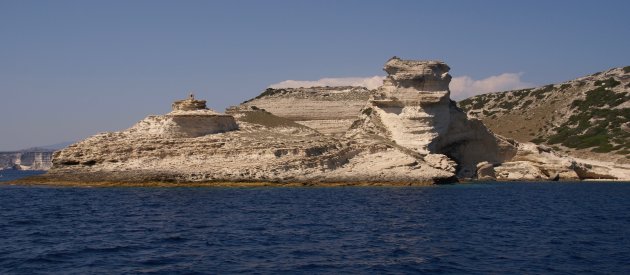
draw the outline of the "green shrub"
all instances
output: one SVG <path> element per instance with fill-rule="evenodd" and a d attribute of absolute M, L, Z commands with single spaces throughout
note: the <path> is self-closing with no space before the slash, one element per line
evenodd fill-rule
<path fill-rule="evenodd" d="M 548 144 L 561 144 L 567 147 L 579 149 L 592 148 L 592 152 L 604 153 L 616 150 L 630 148 L 630 134 L 620 129 L 619 125 L 630 120 L 630 108 L 619 109 L 601 108 L 592 107 L 587 109 L 584 101 L 580 103 L 573 102 L 580 108 L 584 108 L 583 111 L 572 116 L 564 123 L 560 126 L 554 129 L 557 133 L 550 136 L 548 140 Z M 592 119 L 596 119 L 594 123 L 589 122 Z M 613 147 L 612 142 L 619 144 Z"/>
<path fill-rule="evenodd" d="M 542 137 L 538 137 L 536 138 L 535 138 L 531 140 L 530 141 L 536 144 L 539 144 L 544 142 L 546 140 Z"/>
<path fill-rule="evenodd" d="M 534 101 L 530 99 L 530 100 L 525 101 L 522 106 L 521 108 L 525 109 L 526 108 Z"/>
<path fill-rule="evenodd" d="M 512 92 L 512 94 L 520 99 L 525 97 L 529 95 L 531 91 L 531 89 L 523 89 L 521 90 L 517 90 Z"/>
<path fill-rule="evenodd" d="M 498 107 L 508 110 L 510 110 L 514 108 L 517 104 L 518 101 L 502 101 L 504 102 L 500 103 Z"/>
<path fill-rule="evenodd" d="M 591 110 L 595 107 L 614 107 L 619 105 L 629 100 L 630 100 L 630 94 L 626 93 L 616 93 L 607 89 L 602 86 L 592 90 L 587 91 L 585 100 L 575 100 L 571 105 L 572 108 L 577 108 L 583 111 Z"/>
<path fill-rule="evenodd" d="M 545 98 L 545 94 L 554 90 L 554 86 L 550 84 L 551 85 L 547 85 L 532 92 L 531 91 L 531 95 L 536 97 L 537 99 L 541 99 Z"/>
<path fill-rule="evenodd" d="M 467 111 L 469 110 L 469 105 L 473 104 L 472 103 L 472 98 L 468 98 L 458 102 L 459 107 L 464 110 Z"/>
<path fill-rule="evenodd" d="M 480 99 L 480 100 L 475 101 L 473 105 L 472 104 L 472 109 L 479 109 L 483 108 L 484 104 L 483 100 Z"/>
<path fill-rule="evenodd" d="M 612 88 L 617 86 L 622 83 L 618 81 L 617 81 L 612 77 L 607 78 L 609 79 L 603 80 L 598 80 L 594 82 L 594 85 L 597 86 L 608 87 Z"/>
<path fill-rule="evenodd" d="M 599 153 L 607 153 L 612 151 L 612 145 L 608 144 L 604 144 L 592 149 L 591 151 Z"/>
<path fill-rule="evenodd" d="M 281 93 L 285 92 L 285 90 L 281 89 L 279 89 L 267 88 L 264 92 L 257 96 L 256 99 L 262 98 L 263 97 L 270 96 Z"/>

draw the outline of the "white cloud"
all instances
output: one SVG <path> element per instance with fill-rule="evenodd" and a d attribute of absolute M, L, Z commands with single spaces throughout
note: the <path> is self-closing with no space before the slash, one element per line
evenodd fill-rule
<path fill-rule="evenodd" d="M 450 83 L 451 97 L 454 100 L 461 100 L 475 95 L 494 92 L 527 88 L 533 86 L 533 84 L 521 81 L 522 73 L 503 73 L 503 74 L 492 76 L 479 80 L 472 79 L 471 77 L 467 76 L 454 77 Z"/>
<path fill-rule="evenodd" d="M 270 88 L 291 88 L 325 86 L 361 86 L 365 87 L 369 89 L 374 89 L 382 85 L 382 82 L 385 77 L 381 76 L 374 76 L 370 77 L 355 77 L 333 78 L 323 78 L 318 80 L 312 81 L 288 80 L 273 84 L 268 87 Z"/>
<path fill-rule="evenodd" d="M 450 84 L 451 98 L 455 100 L 461 100 L 479 94 L 532 87 L 533 84 L 521 81 L 522 73 L 504 73 L 502 74 L 488 77 L 480 80 L 476 80 L 468 76 L 464 76 L 454 77 Z M 325 86 L 362 86 L 372 90 L 382 85 L 382 81 L 384 80 L 385 76 L 373 76 L 371 77 L 355 77 L 333 78 L 324 78 L 312 81 L 304 80 L 288 80 L 273 84 L 268 87 L 272 88 L 291 88 Z"/>

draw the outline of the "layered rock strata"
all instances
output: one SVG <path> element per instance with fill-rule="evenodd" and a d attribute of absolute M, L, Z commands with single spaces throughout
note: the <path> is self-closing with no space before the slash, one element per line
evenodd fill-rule
<path fill-rule="evenodd" d="M 191 95 L 189 99 L 181 100 L 177 101 L 172 104 L 172 111 L 166 115 L 154 116 L 149 116 L 136 124 L 126 132 L 130 134 L 134 134 L 142 136 L 157 136 L 165 138 L 192 138 L 212 134 L 235 130 L 239 127 L 232 116 L 221 114 L 215 111 L 206 108 L 206 101 L 202 100 L 197 100 Z"/>
<path fill-rule="evenodd" d="M 417 159 L 378 140 L 361 144 L 320 134 L 316 131 L 259 109 L 249 109 L 235 114 L 239 125 L 239 130 L 196 137 L 171 137 L 141 134 L 138 125 L 126 131 L 96 135 L 57 153 L 53 162 L 55 167 L 43 178 L 53 181 L 91 182 L 95 181 L 134 182 L 182 182 L 235 181 L 240 182 L 265 181 L 281 183 L 298 182 L 306 183 L 329 182 L 391 182 L 415 184 L 424 184 L 452 177 L 452 173 L 420 164 Z"/>
<path fill-rule="evenodd" d="M 362 117 L 354 126 L 354 130 L 349 133 L 350 136 L 360 136 L 366 133 L 372 133 L 389 139 L 396 144 L 422 156 L 429 154 L 444 154 L 458 162 L 458 176 L 463 177 L 474 177 L 477 163 L 484 161 L 502 163 L 516 155 L 517 148 L 513 141 L 509 141 L 496 136 L 477 120 L 470 120 L 449 98 L 450 92 L 448 88 L 451 77 L 447 72 L 451 69 L 445 64 L 438 61 L 411 61 L 392 58 L 385 65 L 384 69 L 389 75 L 361 113 Z"/>
<path fill-rule="evenodd" d="M 36 180 L 54 182 L 93 182 L 98 181 L 121 182 L 259 182 L 316 184 L 320 183 L 367 184 L 419 184 L 453 182 L 460 178 L 471 179 L 478 176 L 484 179 L 511 180 L 556 180 L 594 178 L 619 178 L 625 175 L 612 175 L 601 167 L 582 164 L 574 160 L 559 157 L 548 148 L 529 143 L 521 143 L 495 135 L 478 120 L 470 119 L 450 100 L 448 86 L 450 78 L 448 65 L 438 61 L 412 61 L 393 58 L 385 64 L 385 70 L 389 75 L 380 89 L 369 93 L 367 104 L 357 109 L 354 120 L 348 130 L 338 129 L 335 135 L 323 134 L 321 130 L 301 122 L 300 118 L 309 116 L 309 110 L 323 115 L 325 107 L 321 102 L 321 112 L 306 108 L 302 117 L 295 109 L 284 113 L 296 95 L 276 98 L 277 106 L 270 97 L 264 101 L 251 100 L 236 108 L 231 108 L 228 114 L 220 114 L 205 108 L 205 102 L 192 98 L 174 103 L 172 113 L 159 116 L 151 116 L 125 131 L 99 134 L 55 153 L 51 171 Z M 361 98 L 368 91 L 355 91 Z M 266 109 L 251 102 L 265 103 Z M 327 103 L 341 109 L 334 101 Z"/>
<path fill-rule="evenodd" d="M 345 87 L 326 87 L 267 89 L 260 95 L 239 105 L 228 110 L 228 113 L 240 108 L 247 108 L 254 106 L 265 110 L 277 116 L 282 117 L 316 130 L 323 134 L 336 135 L 340 135 L 347 131 L 356 118 L 358 113 L 365 105 L 371 95 L 371 91 L 362 87 Z"/>
<path fill-rule="evenodd" d="M 51 168 L 52 164 L 51 160 L 53 152 L 52 150 L 32 150 L 28 151 L 8 152 L 0 152 L 0 170 L 47 170 Z"/>

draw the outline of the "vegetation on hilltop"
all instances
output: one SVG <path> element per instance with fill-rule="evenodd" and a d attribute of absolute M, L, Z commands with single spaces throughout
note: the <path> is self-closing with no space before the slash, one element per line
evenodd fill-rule
<path fill-rule="evenodd" d="M 560 85 L 549 85 L 532 89 L 525 89 L 480 95 L 460 101 L 459 106 L 471 116 L 479 118 L 490 128 L 499 134 L 522 141 L 527 141 L 550 145 L 557 149 L 564 148 L 568 151 L 575 150 L 587 150 L 594 153 L 613 153 L 620 157 L 630 158 L 630 65 L 566 82 Z"/>

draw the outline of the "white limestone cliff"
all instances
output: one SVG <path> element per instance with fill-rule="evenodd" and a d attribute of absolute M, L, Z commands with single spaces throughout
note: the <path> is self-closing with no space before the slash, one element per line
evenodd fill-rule
<path fill-rule="evenodd" d="M 548 148 L 530 143 L 520 143 L 494 134 L 477 119 L 471 119 L 449 99 L 450 93 L 448 87 L 451 77 L 448 73 L 450 67 L 439 61 L 416 61 L 404 60 L 394 57 L 386 63 L 384 69 L 389 75 L 361 113 L 361 119 L 356 122 L 347 137 L 363 138 L 367 133 L 380 136 L 390 140 L 399 146 L 417 154 L 427 161 L 428 157 L 437 154 L 448 156 L 457 166 L 457 177 L 462 178 L 472 178 L 479 176 L 478 169 L 484 167 L 480 177 L 487 179 L 492 175 L 501 180 L 567 180 L 594 177 L 581 171 L 582 167 L 589 167 L 571 159 L 558 156 Z M 493 170 L 486 165 L 479 165 L 484 163 L 493 166 Z"/>
<path fill-rule="evenodd" d="M 240 108 L 246 108 L 254 106 L 272 113 L 279 117 L 285 118 L 318 131 L 323 134 L 332 135 L 342 135 L 356 119 L 359 112 L 365 105 L 370 96 L 372 91 L 362 87 L 323 87 L 301 88 L 267 89 L 262 94 L 257 97 L 247 101 L 236 107 L 232 107 L 228 112 L 229 113 Z"/>
<path fill-rule="evenodd" d="M 206 108 L 206 101 L 202 100 L 197 100 L 191 95 L 188 99 L 176 101 L 172 105 L 172 111 L 166 115 L 156 116 L 149 116 L 138 123 L 128 130 L 130 134 L 158 136 L 162 137 L 179 138 L 189 138 L 236 130 L 238 127 L 233 117 Z"/>
<path fill-rule="evenodd" d="M 352 90 L 341 92 L 336 97 L 353 99 L 348 111 L 341 112 L 345 103 L 325 100 L 323 94 L 300 91 L 276 92 L 229 109 L 229 114 L 221 114 L 205 108 L 205 102 L 191 98 L 175 102 L 171 113 L 146 118 L 127 130 L 96 135 L 55 153 L 51 170 L 38 180 L 80 182 L 259 182 L 316 184 L 320 183 L 365 184 L 419 184 L 451 182 L 476 178 L 506 180 L 560 180 L 604 177 L 620 178 L 599 167 L 560 157 L 547 148 L 511 140 L 495 135 L 478 120 L 470 119 L 449 98 L 449 67 L 440 61 L 414 61 L 392 58 L 384 66 L 389 75 L 377 91 Z M 355 111 L 353 122 L 336 124 L 333 135 L 322 130 L 324 126 L 313 121 L 333 119 L 338 110 L 340 120 L 348 120 Z M 357 107 L 362 97 L 368 97 L 361 109 Z"/>
<path fill-rule="evenodd" d="M 366 133 L 373 133 L 387 138 L 396 144 L 422 156 L 430 154 L 445 154 L 458 163 L 458 176 L 471 178 L 475 174 L 477 163 L 484 161 L 500 163 L 505 161 L 516 154 L 516 147 L 509 142 L 494 135 L 477 120 L 470 120 L 449 98 L 450 92 L 448 88 L 451 77 L 447 72 L 451 69 L 441 61 L 408 61 L 394 57 L 386 63 L 384 69 L 389 75 L 362 112 L 362 117 L 348 136 L 360 136 Z"/>
<path fill-rule="evenodd" d="M 51 161 L 53 152 L 52 150 L 25 150 L 27 151 L 7 152 L 0 152 L 0 170 L 46 170 L 50 169 L 52 165 Z"/>

